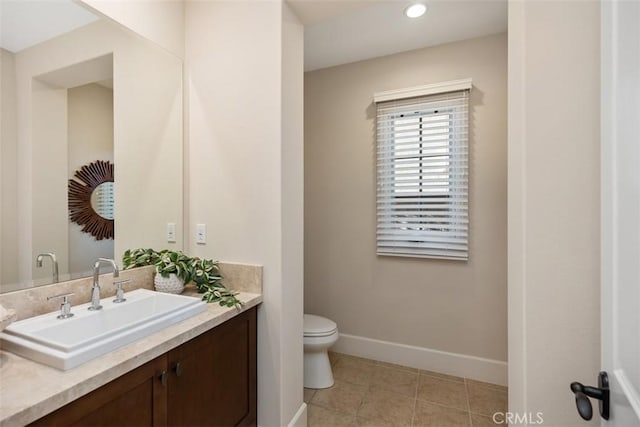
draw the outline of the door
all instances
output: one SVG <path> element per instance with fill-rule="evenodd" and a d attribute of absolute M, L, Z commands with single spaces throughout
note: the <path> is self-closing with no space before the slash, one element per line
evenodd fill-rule
<path fill-rule="evenodd" d="M 171 351 L 168 355 L 169 376 L 167 405 L 169 426 L 248 426 L 256 424 L 256 308 L 254 308 L 233 318 Z"/>
<path fill-rule="evenodd" d="M 601 28 L 602 40 L 602 99 L 601 110 L 602 156 L 601 165 L 602 187 L 602 221 L 601 234 L 602 256 L 602 369 L 608 373 L 611 391 L 611 412 L 609 421 L 602 421 L 602 426 L 613 427 L 640 426 L 640 1 L 606 0 L 602 2 Z"/>
<path fill-rule="evenodd" d="M 76 426 L 80 427 L 99 426 L 103 427 L 124 426 L 166 426 L 166 398 L 167 388 L 162 376 L 166 369 L 166 358 L 162 356 L 147 363 L 40 419 L 29 425 L 46 427 L 57 426 Z"/>

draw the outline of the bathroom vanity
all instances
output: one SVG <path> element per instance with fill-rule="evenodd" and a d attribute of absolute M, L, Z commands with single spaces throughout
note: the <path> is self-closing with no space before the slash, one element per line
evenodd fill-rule
<path fill-rule="evenodd" d="M 68 425 L 130 425 L 143 426 L 210 425 L 241 426 L 256 425 L 256 308 L 254 307 L 120 377 L 31 424 L 35 426 Z"/>
<path fill-rule="evenodd" d="M 217 304 L 207 304 L 205 311 L 137 341 L 123 346 L 72 369 L 64 371 L 35 362 L 6 351 L 0 351 L 0 426 L 49 425 L 145 425 L 153 426 L 176 425 L 256 425 L 256 310 L 262 299 L 261 293 L 241 292 L 237 296 L 244 304 L 241 309 L 222 307 Z"/>

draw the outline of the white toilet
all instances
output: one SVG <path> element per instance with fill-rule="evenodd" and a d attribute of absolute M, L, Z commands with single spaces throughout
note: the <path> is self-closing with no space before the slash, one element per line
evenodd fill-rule
<path fill-rule="evenodd" d="M 304 314 L 304 388 L 319 389 L 331 387 L 334 383 L 331 366 L 328 355 L 328 349 L 338 340 L 338 332 L 336 323 L 324 317 L 308 314 Z"/>

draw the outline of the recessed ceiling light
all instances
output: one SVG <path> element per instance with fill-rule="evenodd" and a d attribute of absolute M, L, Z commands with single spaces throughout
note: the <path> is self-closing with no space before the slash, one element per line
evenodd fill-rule
<path fill-rule="evenodd" d="M 426 5 L 420 3 L 416 3 L 411 5 L 406 8 L 404 12 L 407 17 L 412 18 L 417 18 L 425 14 L 427 8 Z"/>

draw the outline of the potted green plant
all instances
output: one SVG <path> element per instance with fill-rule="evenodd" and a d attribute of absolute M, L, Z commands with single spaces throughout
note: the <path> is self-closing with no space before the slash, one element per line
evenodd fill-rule
<path fill-rule="evenodd" d="M 156 273 L 154 277 L 154 283 L 158 291 L 164 292 L 181 293 L 186 283 L 193 282 L 198 292 L 203 294 L 202 299 L 208 303 L 217 302 L 222 306 L 233 307 L 239 307 L 243 304 L 236 298 L 237 293 L 232 292 L 224 287 L 217 263 L 213 260 L 190 257 L 179 251 L 163 250 L 159 251 L 141 248 L 125 251 L 123 258 L 124 269 L 150 265 L 154 265 Z"/>
<path fill-rule="evenodd" d="M 183 292 L 185 284 L 189 282 L 191 277 L 191 270 L 189 266 L 190 259 L 181 252 L 164 250 L 159 252 L 159 255 L 155 261 L 156 273 L 154 280 L 155 289 L 160 292 L 179 294 Z"/>
<path fill-rule="evenodd" d="M 155 265 L 155 270 L 154 283 L 156 291 L 179 294 L 184 290 L 184 285 L 190 281 L 191 275 L 190 258 L 178 251 L 172 251 L 166 250 L 156 251 L 152 249 L 137 249 L 132 251 L 127 250 L 123 257 L 123 264 L 125 269 L 148 265 Z"/>

